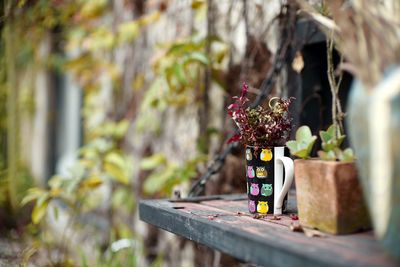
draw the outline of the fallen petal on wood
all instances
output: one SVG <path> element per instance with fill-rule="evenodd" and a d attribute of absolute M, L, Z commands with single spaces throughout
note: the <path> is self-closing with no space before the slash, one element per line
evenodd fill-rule
<path fill-rule="evenodd" d="M 317 230 L 313 229 L 303 228 L 303 230 L 306 236 L 309 237 L 326 237 L 326 234 L 323 233 Z"/>
<path fill-rule="evenodd" d="M 273 220 L 281 220 L 281 217 L 275 215 L 270 219 Z"/>
<path fill-rule="evenodd" d="M 296 232 L 303 232 L 303 228 L 300 224 L 296 223 L 291 223 L 289 227 L 291 231 Z"/>

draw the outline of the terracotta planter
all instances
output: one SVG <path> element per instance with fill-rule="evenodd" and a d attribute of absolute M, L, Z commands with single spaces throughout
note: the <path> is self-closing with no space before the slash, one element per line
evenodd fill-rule
<path fill-rule="evenodd" d="M 364 201 L 362 193 L 357 177 L 357 172 L 354 163 L 344 163 L 314 159 L 312 160 L 295 160 L 295 180 L 297 196 L 297 201 L 300 223 L 304 226 L 318 229 L 325 232 L 333 234 L 347 234 L 370 228 L 369 218 Z"/>

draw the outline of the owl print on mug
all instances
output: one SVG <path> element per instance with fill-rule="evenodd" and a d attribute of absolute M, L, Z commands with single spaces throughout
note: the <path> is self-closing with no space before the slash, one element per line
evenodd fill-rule
<path fill-rule="evenodd" d="M 246 159 L 249 161 L 253 160 L 252 159 L 252 154 L 250 149 L 246 149 Z"/>
<path fill-rule="evenodd" d="M 273 189 L 272 184 L 262 184 L 261 191 L 261 195 L 265 196 L 269 196 L 272 195 L 273 191 Z"/>
<path fill-rule="evenodd" d="M 250 212 L 252 213 L 256 212 L 256 208 L 255 201 L 251 200 L 249 200 L 248 203 L 248 207 Z"/>
<path fill-rule="evenodd" d="M 256 183 L 251 183 L 250 192 L 251 195 L 255 196 L 259 195 L 259 185 Z"/>
<path fill-rule="evenodd" d="M 269 208 L 268 203 L 267 201 L 259 201 L 257 207 L 257 212 L 265 214 L 268 213 Z"/>
<path fill-rule="evenodd" d="M 272 158 L 273 157 L 271 149 L 267 149 L 269 148 L 265 149 L 262 149 L 262 151 L 260 155 L 260 159 L 263 161 L 270 161 Z"/>
<path fill-rule="evenodd" d="M 255 173 L 253 168 L 252 166 L 248 166 L 247 168 L 247 172 L 248 178 L 253 178 L 255 177 Z"/>
<path fill-rule="evenodd" d="M 265 167 L 264 166 L 262 167 L 256 167 L 256 174 L 257 178 L 266 178 L 267 176 L 267 172 Z"/>

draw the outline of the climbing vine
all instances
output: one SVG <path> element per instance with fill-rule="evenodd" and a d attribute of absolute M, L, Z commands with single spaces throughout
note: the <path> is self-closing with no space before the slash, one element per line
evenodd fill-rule
<path fill-rule="evenodd" d="M 142 248 L 143 243 L 135 229 L 133 219 L 138 195 L 169 196 L 177 185 L 188 185 L 203 171 L 210 156 L 210 148 L 223 138 L 224 126 L 217 128 L 209 122 L 215 114 L 211 112 L 213 97 L 224 99 L 229 92 L 227 85 L 229 68 L 232 61 L 231 48 L 223 35 L 219 36 L 216 24 L 219 11 L 217 1 L 193 0 L 187 7 L 191 13 L 192 24 L 184 34 L 177 34 L 161 42 L 152 40 L 150 28 L 156 25 L 164 27 L 165 19 L 182 10 L 166 1 L 155 4 L 151 1 L 88 0 L 26 1 L 9 1 L 10 7 L 4 14 L 4 25 L 2 29 L 1 60 L 12 63 L 10 68 L 0 70 L 0 97 L 9 103 L 9 107 L 0 107 L 0 141 L 2 145 L 0 159 L 0 191 L 11 197 L 16 186 L 8 182 L 16 180 L 9 178 L 25 179 L 33 174 L 21 175 L 21 170 L 27 170 L 18 143 L 24 135 L 21 124 L 34 118 L 39 103 L 34 102 L 38 87 L 36 79 L 39 72 L 62 80 L 66 77 L 71 78 L 80 90 L 82 97 L 81 115 L 82 139 L 75 161 L 66 172 L 38 178 L 46 183 L 32 188 L 15 199 L 4 199 L 17 209 L 24 194 L 23 207 L 32 209 L 30 227 L 41 247 L 47 247 L 51 264 L 93 266 L 101 264 L 108 266 L 133 266 L 145 252 Z M 169 155 L 168 150 L 158 146 L 170 130 L 165 126 L 166 118 L 170 113 L 182 115 L 185 110 L 192 110 L 190 119 L 201 125 L 188 141 L 194 143 L 187 157 L 180 158 Z M 93 255 L 85 250 L 84 244 L 69 246 L 84 228 L 87 217 L 107 227 L 99 229 L 97 225 L 89 225 L 95 249 Z M 62 225 L 62 234 L 55 235 L 50 229 L 53 224 Z M 7 29 L 11 30 L 13 40 L 6 46 Z M 141 49 L 150 49 L 151 58 Z M 41 248 L 31 247 L 30 255 Z M 57 85 L 52 84 L 46 90 L 54 90 Z M 139 139 L 140 145 L 136 145 L 132 139 Z M 54 120 L 55 114 L 45 114 Z M 154 47 L 148 47 L 150 42 L 155 42 Z M 5 54 L 6 48 L 14 52 Z M 155 263 L 160 262 L 161 257 L 157 257 Z M 11 81 L 14 73 L 15 84 Z"/>

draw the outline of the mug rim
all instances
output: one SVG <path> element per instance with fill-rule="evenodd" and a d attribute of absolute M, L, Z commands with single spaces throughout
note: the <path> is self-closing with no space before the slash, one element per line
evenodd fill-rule
<path fill-rule="evenodd" d="M 284 148 L 287 146 L 260 146 L 258 147 L 257 148 Z M 256 146 L 250 145 L 246 145 L 246 147 L 253 148 L 255 148 L 257 147 Z"/>

